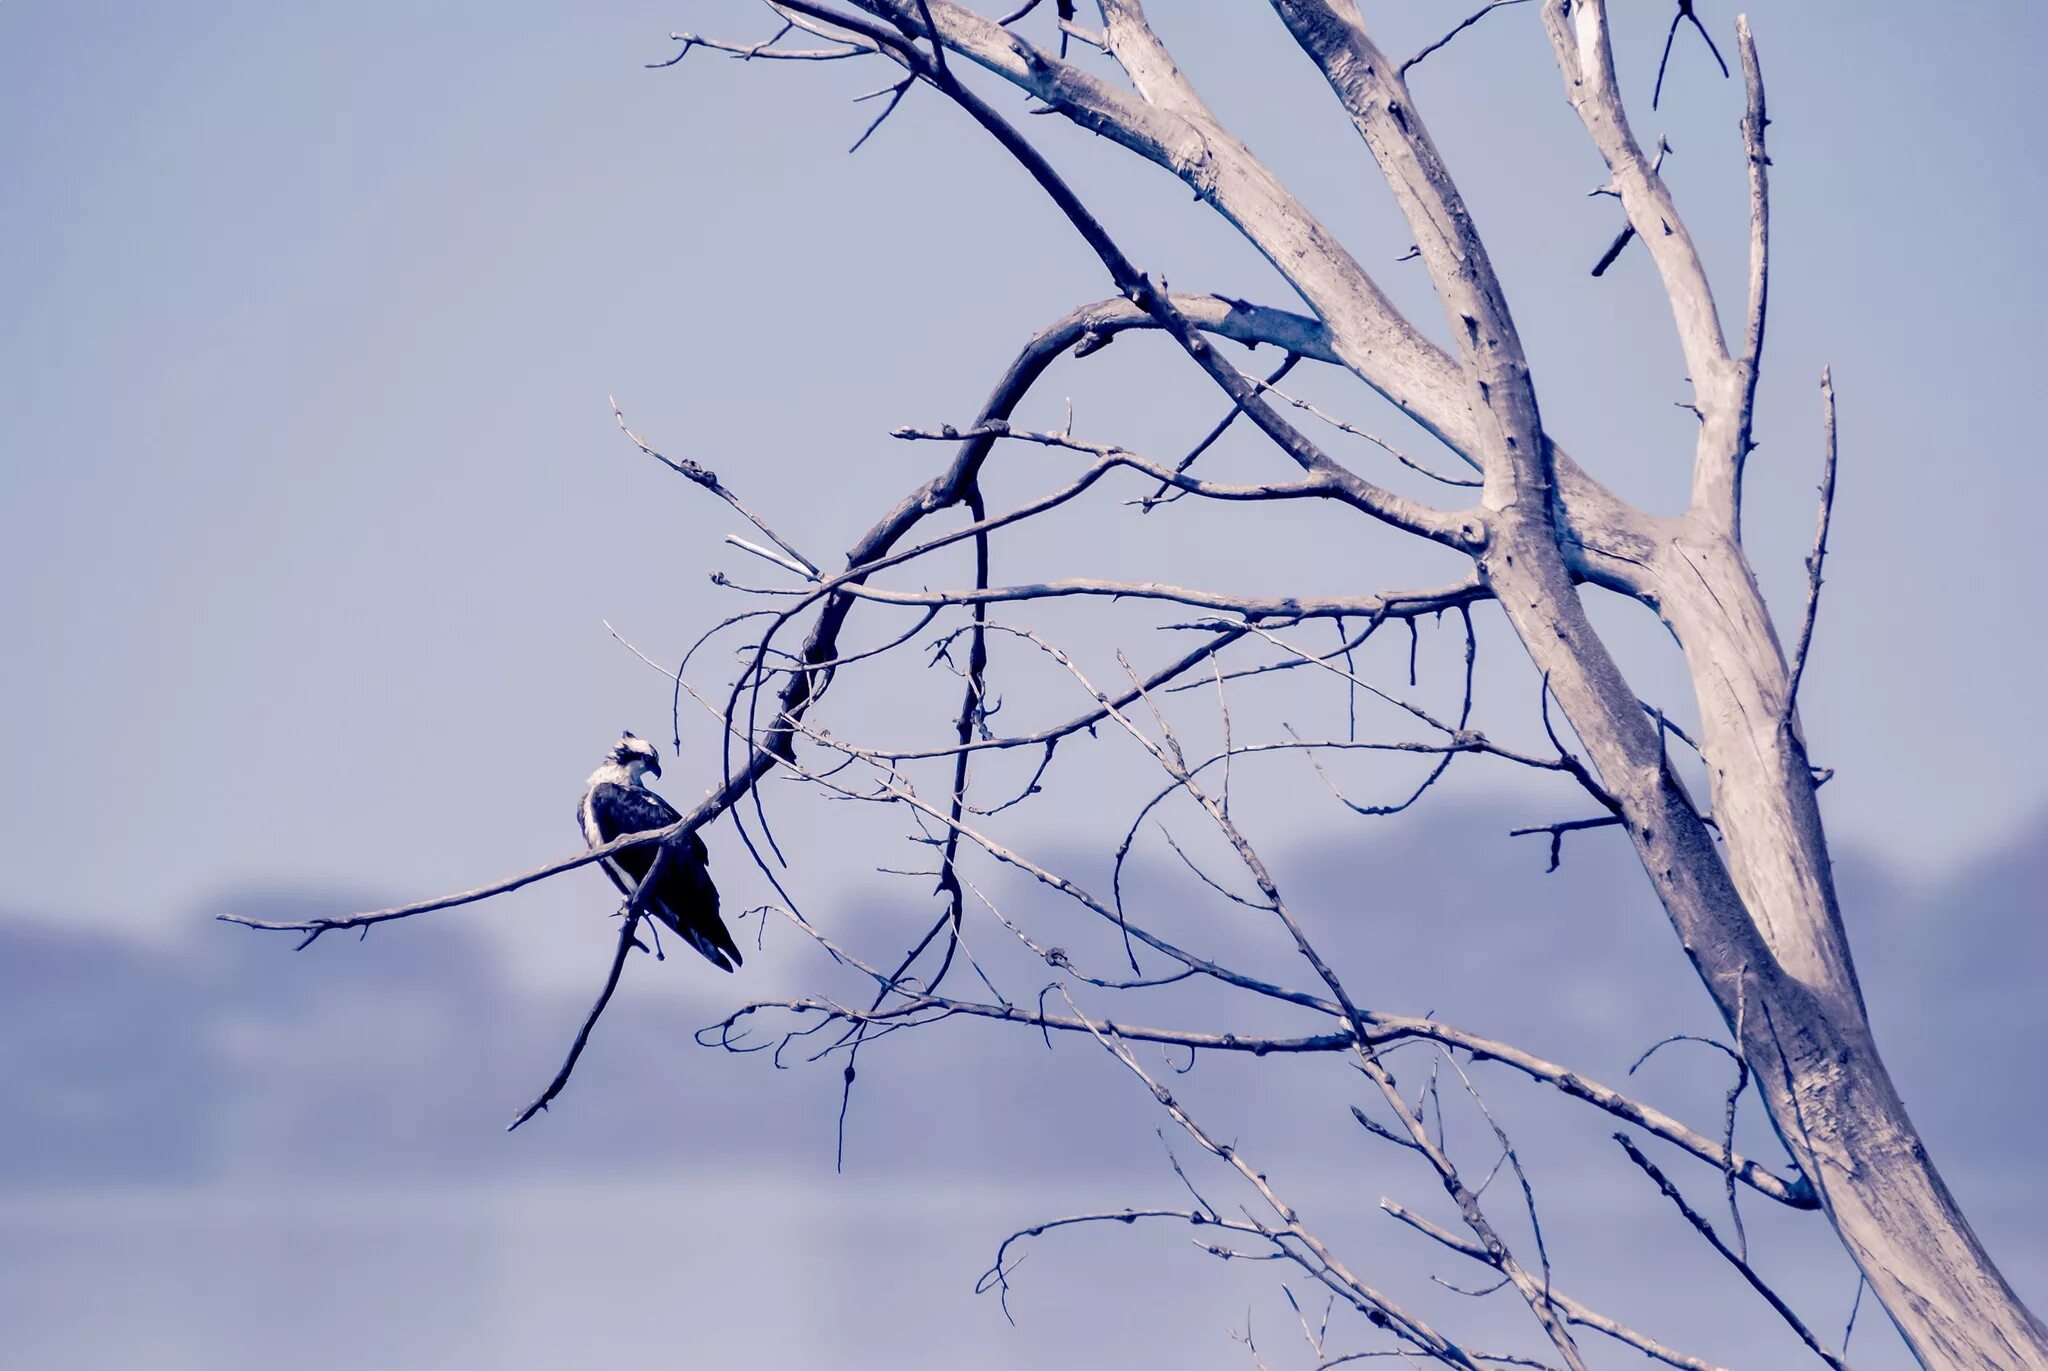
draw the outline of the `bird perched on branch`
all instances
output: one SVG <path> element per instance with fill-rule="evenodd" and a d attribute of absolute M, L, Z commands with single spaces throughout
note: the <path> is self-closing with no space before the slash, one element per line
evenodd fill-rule
<path fill-rule="evenodd" d="M 661 775 L 660 757 L 653 744 L 626 731 L 610 750 L 603 765 L 589 776 L 578 810 L 579 826 L 592 849 L 624 835 L 664 829 L 682 817 L 671 805 L 643 784 L 644 774 Z M 729 972 L 742 962 L 741 954 L 720 917 L 718 892 L 707 871 L 708 851 L 694 831 L 672 847 L 643 904 L 644 912 L 684 939 L 714 965 Z M 618 852 L 600 862 L 615 885 L 630 899 L 662 848 L 652 843 Z"/>

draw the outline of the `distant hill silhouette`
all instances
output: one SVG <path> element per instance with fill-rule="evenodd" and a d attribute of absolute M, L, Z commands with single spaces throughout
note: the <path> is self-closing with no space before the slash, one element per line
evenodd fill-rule
<path fill-rule="evenodd" d="M 283 939 L 222 926 L 196 913 L 184 939 L 165 947 L 25 918 L 0 923 L 0 1189 L 284 1176 L 631 1175 L 736 1159 L 830 1170 L 840 1059 L 778 1073 L 765 1058 L 702 1050 L 688 1036 L 710 1016 L 640 990 L 649 978 L 702 975 L 692 959 L 638 966 L 557 1109 L 510 1138 L 501 1128 L 556 1067 L 585 1002 L 518 993 L 457 915 L 380 930 L 364 943 L 338 934 L 295 956 Z M 1541 840 L 1506 840 L 1515 813 L 1441 809 L 1404 827 L 1343 831 L 1279 863 L 1281 878 L 1359 994 L 1376 1005 L 1446 1018 L 1618 1082 L 1639 1049 L 1666 1033 L 1717 1029 L 1626 848 L 1609 834 L 1575 838 L 1560 873 L 1544 876 Z M 1862 974 L 1889 1059 L 1937 1156 L 1967 1190 L 1967 1172 L 1999 1176 L 2007 1203 L 2048 1209 L 2029 1141 L 2044 1114 L 2036 1093 L 2000 1087 L 2035 1078 L 2048 1048 L 2048 1009 L 2039 991 L 2048 894 L 2048 823 L 2002 852 L 1921 890 L 1862 853 L 1843 857 L 1841 878 Z M 849 1129 L 849 1166 L 862 1174 L 935 1170 L 980 1178 L 1020 1172 L 1154 1170 L 1159 1158 L 1150 1103 L 1091 1043 L 1067 1039 L 1050 1056 L 1036 1035 L 1003 1025 L 958 1021 L 877 1042 L 865 1055 Z M 1319 1146 L 1356 1147 L 1326 1064 L 1204 1060 L 1186 1088 L 1312 1160 Z M 1182 872 L 1150 867 L 1132 881 L 1134 918 L 1167 908 L 1178 937 L 1298 983 L 1306 979 L 1253 913 L 1202 894 Z M 1727 1066 L 1711 1054 L 1672 1051 L 1644 1070 L 1638 1089 L 1705 1123 L 1717 1119 Z M 1033 996 L 1049 975 L 984 929 L 974 946 L 1014 1000 Z M 1008 898 L 1037 906 L 1076 954 L 1110 964 L 1115 941 L 1020 886 Z M 365 906 L 362 897 L 245 891 L 223 905 L 282 916 Z M 1141 1016 L 1190 1025 L 1215 1015 L 1213 995 L 1155 993 Z M 880 930 L 911 926 L 897 910 L 844 913 L 840 924 L 876 947 Z M 814 957 L 805 971 L 848 997 L 862 990 Z M 734 1002 L 760 987 L 744 976 L 707 989 Z M 1754 1118 L 1748 1144 L 1775 1155 Z M 1233 1026 L 1257 1026 L 1232 1004 Z"/>

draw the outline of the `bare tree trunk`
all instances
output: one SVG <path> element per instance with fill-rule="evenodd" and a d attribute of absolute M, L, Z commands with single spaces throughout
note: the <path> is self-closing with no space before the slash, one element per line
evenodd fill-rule
<path fill-rule="evenodd" d="M 1454 329 L 1474 389 L 1486 530 L 1477 565 L 1581 740 L 1688 954 L 1753 1068 L 1774 1124 L 1881 1302 L 1924 1366 L 1969 1368 L 2048 1365 L 2048 1330 L 2021 1304 L 1985 1252 L 1927 1155 L 1875 1048 L 1836 904 L 1826 844 L 1778 639 L 1739 544 L 1740 471 L 1749 448 L 1755 371 L 1762 340 L 1767 232 L 1762 86 L 1746 21 L 1739 28 L 1752 105 L 1744 130 L 1751 154 L 1753 243 L 1748 344 L 1737 357 L 1724 344 L 1707 280 L 1666 191 L 1635 145 L 1615 85 L 1602 0 L 1549 0 L 1545 15 L 1576 105 L 1606 157 L 1629 212 L 1657 214 L 1657 233 L 1638 228 L 1659 262 L 1695 381 L 1701 421 L 1693 511 L 1668 523 L 1638 516 L 1654 552 L 1631 592 L 1656 608 L 1687 652 L 1725 860 L 1664 753 L 1664 739 L 1586 618 L 1560 547 L 1566 530 L 1528 368 L 1489 255 L 1393 64 L 1374 46 L 1350 0 L 1272 0 L 1345 106 L 1403 209 Z"/>
<path fill-rule="evenodd" d="M 1738 549 L 1700 545 L 1683 521 L 1676 521 L 1658 564 L 1683 571 L 1658 578 L 1660 609 L 1685 646 L 1702 708 L 1701 750 L 1713 781 L 1713 812 L 1724 841 L 1718 849 L 1643 723 L 1643 712 L 1592 631 L 1540 531 L 1507 532 L 1485 565 L 1500 599 L 1593 761 L 1684 947 L 1752 1068 L 1773 1123 L 1883 1307 L 1925 1367 L 1985 1369 L 2048 1365 L 2048 1331 L 2015 1295 L 1982 1246 L 1927 1153 L 1877 1051 L 1843 934 L 1811 774 L 1785 703 L 1786 672 L 1754 583 Z"/>
<path fill-rule="evenodd" d="M 1982 1368 L 2048 1365 L 2048 1329 L 2019 1301 L 1983 1248 L 1935 1167 L 1885 1069 L 1868 1020 L 1843 930 L 1811 771 L 1787 694 L 1787 670 L 1756 585 L 1739 547 L 1707 538 L 1678 520 L 1657 566 L 1661 612 L 1684 646 L 1701 708 L 1701 749 L 1709 764 L 1715 815 L 1740 903 L 1713 921 L 1723 927 L 1741 921 L 1753 927 L 1779 970 L 1768 980 L 1744 973 L 1749 952 L 1722 938 L 1686 939 L 1688 949 L 1753 1068 L 1777 1130 L 1817 1191 L 1837 1231 L 1891 1318 L 1925 1366 Z M 1655 862 L 1654 845 L 1637 841 L 1646 865 Z"/>

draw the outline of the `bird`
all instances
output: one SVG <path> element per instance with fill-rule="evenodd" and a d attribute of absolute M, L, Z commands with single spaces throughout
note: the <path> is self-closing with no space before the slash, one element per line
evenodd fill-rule
<path fill-rule="evenodd" d="M 661 776 L 660 757 L 655 745 L 627 730 L 609 750 L 603 764 L 589 776 L 577 810 L 578 824 L 588 845 L 594 849 L 621 836 L 661 829 L 678 822 L 681 816 L 667 801 L 644 785 L 643 775 Z M 692 831 L 680 846 L 673 846 L 644 901 L 644 912 L 680 936 L 719 969 L 731 972 L 743 961 L 739 950 L 720 917 L 718 892 L 708 872 L 708 852 L 701 838 Z M 601 860 L 601 865 L 620 891 L 630 899 L 661 849 L 658 843 L 623 850 Z"/>

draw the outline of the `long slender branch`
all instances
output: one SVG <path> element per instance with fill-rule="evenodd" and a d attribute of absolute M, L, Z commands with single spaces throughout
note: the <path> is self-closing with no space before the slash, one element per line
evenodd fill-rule
<path fill-rule="evenodd" d="M 721 482 L 715 472 L 688 458 L 670 458 L 652 446 L 629 427 L 615 398 L 608 397 L 617 425 L 629 440 L 644 453 L 722 499 L 751 523 L 778 548 L 814 578 L 819 572 L 817 565 L 779 535 L 733 492 Z"/>
<path fill-rule="evenodd" d="M 620 981 L 626 960 L 637 941 L 637 931 L 642 915 L 635 909 L 623 921 L 608 972 L 596 1000 L 573 1040 L 565 1060 L 547 1086 L 507 1127 L 507 1132 L 514 1131 L 548 1107 L 567 1085 L 597 1023 L 604 1013 Z"/>
<path fill-rule="evenodd" d="M 620 981 L 625 963 L 632 949 L 638 945 L 637 932 L 645 912 L 646 903 L 671 859 L 674 848 L 665 844 L 655 852 L 646 872 L 642 874 L 621 911 L 622 921 L 615 950 L 605 980 L 591 1009 L 582 1023 L 561 1066 L 541 1094 L 508 1125 L 507 1132 L 513 1131 L 547 1108 L 567 1085 L 596 1025 L 605 1012 Z"/>
<path fill-rule="evenodd" d="M 1423 122 L 1402 77 L 1373 42 L 1352 0 L 1271 0 L 1299 47 L 1317 64 L 1372 155 L 1405 218 L 1452 327 L 1479 438 L 1474 450 L 1485 482 L 1484 503 L 1489 510 L 1531 509 L 1548 525 L 1553 516 L 1553 466 L 1542 426 L 1532 377 L 1504 291 L 1461 194 Z"/>
<path fill-rule="evenodd" d="M 1331 474 L 1318 474 L 1296 482 L 1217 483 L 1186 476 L 1184 462 L 1170 468 L 1120 446 L 1077 439 L 1069 433 L 1031 430 L 999 421 L 965 436 L 953 429 L 928 430 L 910 426 L 898 427 L 891 435 L 900 439 L 954 441 L 962 437 L 990 436 L 1092 455 L 1108 466 L 1125 467 L 1160 480 L 1162 485 L 1187 493 L 1224 501 L 1253 502 L 1311 497 L 1344 498 L 1350 495 L 1341 479 Z"/>
<path fill-rule="evenodd" d="M 1184 473 L 1227 432 L 1243 412 L 1242 406 L 1233 402 L 1225 414 L 1172 468 L 1177 473 Z M 1302 354 L 1289 352 L 1283 360 L 1262 382 L 1262 388 L 1269 389 L 1288 374 L 1302 359 Z M 1141 508 L 1146 514 L 1158 505 L 1180 497 L 1170 494 L 1173 488 L 1170 482 L 1162 481 L 1158 489 L 1141 503 Z"/>
<path fill-rule="evenodd" d="M 1815 1209 L 1819 1203 L 1809 1182 L 1800 1175 L 1788 1183 L 1758 1163 L 1659 1110 L 1579 1073 L 1519 1048 L 1437 1020 L 1360 1009 L 1370 1044 L 1375 1047 L 1411 1040 L 1428 1041 L 1467 1052 L 1473 1062 L 1493 1061 L 1627 1122 L 1730 1174 L 1758 1193 L 1795 1209 Z M 1120 917 L 1117 912 L 1074 886 L 1063 892 L 1111 923 L 1121 923 L 1137 938 L 1181 964 L 1230 985 L 1340 1019 L 1344 1010 L 1336 1002 L 1257 980 L 1197 956 Z M 1021 1023 L 1040 1028 L 1071 1029 L 1067 1023 L 1005 1005 L 989 1005 L 938 996 L 883 975 L 806 924 L 804 929 L 839 959 L 866 971 L 913 1007 Z M 1357 1040 L 1351 1032 L 1288 1040 L 1263 1040 L 1222 1033 L 1213 1042 L 1180 1030 L 1120 1027 L 1133 1037 L 1175 1045 L 1259 1052 L 1346 1050 Z M 991 854 L 1058 888 L 1063 880 L 955 819 L 948 826 Z M 787 1001 L 745 1006 L 734 1018 L 769 1006 L 795 1008 Z M 945 823 L 942 810 L 929 811 Z M 912 807 L 929 803 L 912 798 Z"/>
<path fill-rule="evenodd" d="M 693 831 L 738 801 L 775 760 L 763 755 L 670 830 L 623 836 L 611 843 L 485 885 L 428 900 L 337 918 L 273 922 L 230 913 L 218 916 L 221 921 L 264 930 L 307 933 L 302 949 L 327 932 L 368 926 L 479 902 L 602 860 L 619 852 Z M 1087 338 L 1109 338 L 1128 329 L 1157 329 L 1157 321 L 1125 300 L 1107 300 L 1084 305 L 1043 328 L 1025 344 L 983 404 L 978 423 L 1006 417 L 1055 359 Z M 1199 326 L 1247 343 L 1269 342 L 1308 356 L 1334 360 L 1319 324 L 1303 316 L 1212 296 L 1175 296 L 1176 310 Z M 975 475 L 997 439 L 991 432 L 962 440 L 949 472 L 906 495 L 857 541 L 847 560 L 855 566 L 877 562 L 914 526 L 930 514 L 951 506 Z M 791 736 L 805 709 L 824 689 L 838 660 L 838 634 L 854 601 L 850 596 L 825 596 L 796 669 L 782 691 L 777 713 Z M 1181 670 L 1204 659 L 1198 651 Z"/>
<path fill-rule="evenodd" d="M 1378 1313 L 1380 1322 L 1442 1362 L 1478 1371 L 1478 1366 L 1463 1349 L 1356 1277 L 1282 1198 L 1263 1172 L 1252 1166 L 1234 1145 L 1219 1141 L 1198 1122 L 1178 1099 L 1145 1070 L 1121 1039 L 1114 1024 L 1096 1025 L 1081 1015 L 1069 997 L 1069 1004 L 1090 1026 L 1091 1035 L 1149 1089 L 1159 1104 L 1203 1149 L 1227 1163 L 1262 1196 L 1289 1236 L 1300 1243 L 1315 1260 L 1315 1264 L 1301 1263 L 1315 1274 L 1336 1277 L 1328 1283 L 1365 1313 Z"/>
<path fill-rule="evenodd" d="M 915 48 L 880 26 L 862 25 L 857 30 L 883 46 L 896 61 L 936 87 L 986 130 L 1040 187 L 1098 257 L 1120 292 L 1154 317 L 1186 353 L 1265 434 L 1303 470 L 1339 483 L 1348 501 L 1386 523 L 1434 541 L 1465 547 L 1476 534 L 1470 520 L 1440 511 L 1373 483 L 1342 466 L 1272 409 L 1259 394 L 1256 383 L 1215 350 L 1148 275 L 1134 265 L 1106 229 L 1038 150 L 990 105 Z M 806 0 L 787 0 L 787 8 L 854 28 L 854 20 Z M 901 6 L 882 0 L 855 0 L 862 8 L 900 24 L 908 19 Z M 943 34 L 934 30 L 933 41 L 943 42 Z M 1018 41 L 1004 29 L 1005 41 Z"/>
<path fill-rule="evenodd" d="M 856 749 L 861 755 L 902 762 L 952 755 L 959 750 L 1006 749 L 1051 744 L 1109 718 L 1107 707 L 1099 704 L 1059 724 L 1033 732 L 975 740 L 967 744 L 933 748 L 864 747 Z M 1410 620 L 1483 600 L 1488 595 L 1475 578 L 1470 577 L 1442 587 L 1409 591 L 1388 591 L 1370 599 L 1362 611 L 1346 611 L 1376 621 Z M 1158 689 L 1213 658 L 1219 652 L 1255 632 L 1251 623 L 1238 624 L 1215 622 L 1215 637 L 1148 675 L 1141 684 L 1111 695 L 1109 702 L 1119 709 L 1138 701 L 1144 691 Z M 1307 658 L 1298 665 L 1314 665 Z"/>
<path fill-rule="evenodd" d="M 1805 561 L 1808 578 L 1808 591 L 1787 688 L 1783 712 L 1783 725 L 1789 729 L 1796 716 L 1797 695 L 1806 667 L 1816 622 L 1835 493 L 1837 462 L 1837 435 L 1835 395 L 1830 368 L 1823 371 L 1820 385 L 1823 410 L 1823 462 L 1814 548 Z"/>
<path fill-rule="evenodd" d="M 1179 177 L 1241 232 L 1309 300 L 1326 323 L 1329 349 L 1341 363 L 1469 462 L 1479 433 L 1457 361 L 1410 325 L 1348 251 L 1243 144 L 1211 118 L 1169 59 L 1145 70 L 1139 100 L 963 6 L 931 0 L 932 18 L 946 46 L 1019 88 L 1078 125 L 1123 146 Z M 1653 544 L 1642 518 L 1576 465 L 1555 443 L 1549 443 L 1570 528 L 1565 546 L 1575 568 L 1602 585 L 1633 596 L 1643 593 L 1639 574 Z M 860 7 L 874 13 L 892 9 L 880 0 L 866 0 Z"/>
<path fill-rule="evenodd" d="M 1707 1241 L 1766 1301 L 1815 1355 L 1836 1371 L 1845 1371 L 1846 1364 L 1840 1356 L 1823 1346 L 1791 1308 L 1746 1260 L 1723 1241 L 1705 1218 L 1692 1209 L 1680 1190 L 1634 1144 L 1626 1134 L 1617 1132 L 1613 1136 L 1634 1163 L 1650 1177 L 1681 1214 Z"/>
<path fill-rule="evenodd" d="M 889 994 L 903 997 L 900 1003 L 876 1009 L 863 1010 L 815 998 L 750 1002 L 697 1034 L 700 1042 L 723 1044 L 730 1030 L 744 1018 L 773 1009 L 798 1015 L 819 1014 L 846 1021 L 885 1024 L 926 1021 L 920 1016 L 965 1016 L 1013 1023 L 1040 1030 L 1066 1032 L 1089 1032 L 1083 1019 L 1035 1011 L 1017 1005 L 967 1001 L 932 993 L 897 979 Z M 1316 1054 L 1351 1051 L 1355 1039 L 1349 1031 L 1293 1036 L 1241 1035 L 1128 1024 L 1118 1021 L 1117 1032 L 1131 1040 L 1200 1050 L 1245 1053 L 1255 1056 Z M 1383 1040 L 1391 1042 L 1408 1035 L 1388 1033 Z M 877 970 L 873 973 L 878 982 L 892 979 Z"/>
<path fill-rule="evenodd" d="M 1712 528 L 1739 540 L 1742 468 L 1752 443 L 1754 392 L 1767 300 L 1768 190 L 1765 173 L 1763 86 L 1752 43 L 1745 64 L 1749 102 L 1742 128 L 1750 166 L 1751 248 L 1749 301 L 1743 355 L 1731 356 L 1705 267 L 1673 197 L 1656 164 L 1646 159 L 1630 125 L 1615 71 L 1606 0 L 1544 0 L 1544 18 L 1570 100 L 1611 174 L 1611 187 L 1651 255 L 1671 307 L 1701 423 L 1696 437 L 1691 506 Z"/>
<path fill-rule="evenodd" d="M 844 593 L 864 599 L 896 605 L 975 605 L 1079 596 L 1160 600 L 1241 615 L 1249 621 L 1363 616 L 1372 613 L 1377 597 L 1338 597 L 1310 599 L 1291 597 L 1243 597 L 1158 583 L 1117 581 L 1091 578 L 1068 578 L 1057 581 L 981 588 L 954 588 L 926 591 L 898 591 L 857 584 L 846 585 Z"/>
<path fill-rule="evenodd" d="M 868 55 L 874 50 L 869 46 L 850 44 L 842 47 L 811 49 L 783 49 L 772 46 L 790 31 L 791 25 L 786 24 L 774 37 L 756 43 L 744 44 L 681 31 L 669 33 L 669 39 L 683 45 L 674 56 L 663 61 L 645 64 L 651 68 L 664 68 L 678 65 L 694 47 L 724 53 L 741 60 L 760 58 L 777 61 L 817 62 L 842 60 Z"/>
<path fill-rule="evenodd" d="M 1611 47 L 1606 0 L 1544 0 L 1544 21 L 1566 82 L 1567 94 L 1607 167 L 1624 209 L 1655 261 L 1674 312 L 1689 374 L 1697 386 L 1725 372 L 1729 361 L 1706 272 L 1668 188 L 1647 157 L 1630 126 L 1620 90 Z"/>
<path fill-rule="evenodd" d="M 1466 1182 L 1439 1142 L 1433 1141 L 1418 1110 L 1407 1105 L 1392 1076 L 1371 1044 L 1366 1018 L 1345 989 L 1334 968 L 1310 940 L 1296 915 L 1289 909 L 1262 858 L 1227 811 L 1196 780 L 1162 713 L 1152 710 L 1164 741 L 1154 741 L 1119 710 L 1111 715 L 1200 806 L 1232 848 L 1271 912 L 1304 960 L 1327 989 L 1355 1034 L 1357 1064 L 1402 1122 L 1411 1147 L 1428 1161 L 1466 1224 L 1497 1260 L 1498 1267 L 1513 1283 L 1567 1365 L 1575 1371 L 1584 1371 L 1583 1358 L 1547 1300 L 1548 1271 L 1540 1285 L 1512 1254 L 1481 1207 L 1479 1195 Z M 1103 697 L 1070 662 L 1062 661 L 1087 690 Z M 1171 1103 L 1155 1085 L 1155 1092 L 1171 1110 Z M 1133 1058 L 1125 1063 L 1138 1070 Z"/>
<path fill-rule="evenodd" d="M 1313 403 L 1282 390 L 1275 385 L 1276 376 L 1261 383 L 1261 389 L 1293 407 L 1307 412 L 1340 431 L 1366 440 L 1384 451 L 1402 465 L 1442 484 L 1476 489 L 1481 483 L 1477 480 L 1448 476 L 1409 456 L 1375 433 L 1329 414 Z"/>
<path fill-rule="evenodd" d="M 373 925 L 479 902 L 605 859 L 626 850 L 665 840 L 672 834 L 666 829 L 641 833 L 624 835 L 602 846 L 473 889 L 418 902 L 348 916 L 294 921 L 265 921 L 231 913 L 217 914 L 216 920 L 259 930 L 301 932 L 308 934 L 297 946 L 302 950 L 324 933 L 354 928 L 366 930 Z M 678 827 L 677 834 L 687 829 Z"/>

